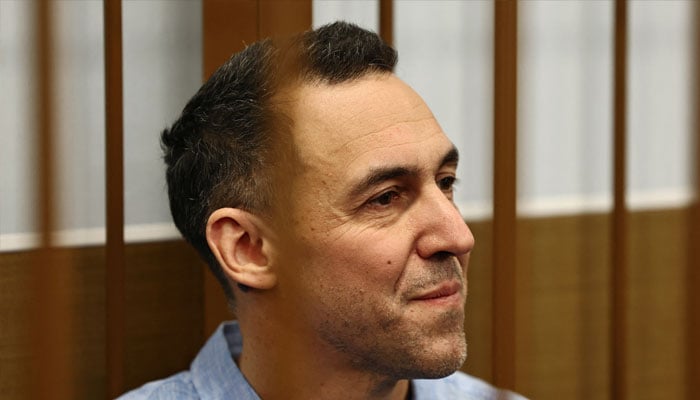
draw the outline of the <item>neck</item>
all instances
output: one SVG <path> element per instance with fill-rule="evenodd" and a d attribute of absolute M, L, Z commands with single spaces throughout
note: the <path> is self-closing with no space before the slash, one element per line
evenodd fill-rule
<path fill-rule="evenodd" d="M 243 374 L 259 396 L 264 400 L 329 399 L 349 399 L 403 400 L 408 398 L 410 384 L 408 380 L 398 380 L 366 371 L 356 370 L 344 355 L 313 338 L 313 333 L 298 329 L 294 321 L 285 321 L 291 325 L 282 327 L 269 322 L 275 318 L 263 322 L 258 320 L 249 325 L 240 320 L 243 337 L 243 351 L 238 361 L 238 365 Z M 282 334 L 272 335 L 268 332 L 285 332 Z"/>

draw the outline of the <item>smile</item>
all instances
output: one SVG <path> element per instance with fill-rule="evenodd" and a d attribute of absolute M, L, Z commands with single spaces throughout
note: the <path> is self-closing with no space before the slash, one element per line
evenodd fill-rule
<path fill-rule="evenodd" d="M 425 303 L 438 305 L 439 304 L 449 304 L 456 303 L 461 305 L 462 301 L 461 287 L 462 287 L 460 283 L 455 281 L 450 281 L 442 284 L 423 293 L 421 293 L 411 299 L 411 301 L 417 301 Z"/>

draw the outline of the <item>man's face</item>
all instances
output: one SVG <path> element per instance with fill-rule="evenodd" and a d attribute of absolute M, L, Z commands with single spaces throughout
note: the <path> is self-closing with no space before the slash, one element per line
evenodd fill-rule
<path fill-rule="evenodd" d="M 280 285 L 299 319 L 308 326 L 322 348 L 328 348 L 353 368 L 397 379 L 444 376 L 459 368 L 466 358 L 466 344 L 463 330 L 467 259 L 475 241 L 451 199 L 457 164 L 456 151 L 421 98 L 394 75 L 372 75 L 352 82 L 335 85 L 304 85 L 295 92 L 292 131 L 301 166 L 294 180 L 290 210 L 292 233 L 287 239 L 295 255 L 280 267 Z"/>

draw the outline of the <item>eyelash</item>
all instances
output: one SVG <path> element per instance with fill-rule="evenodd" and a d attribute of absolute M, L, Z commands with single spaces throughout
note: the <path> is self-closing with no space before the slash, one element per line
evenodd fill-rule
<path fill-rule="evenodd" d="M 395 187 L 390 188 L 392 189 L 387 190 L 376 196 L 367 201 L 367 206 L 378 207 L 386 207 L 396 200 L 401 196 L 400 189 Z M 389 202 L 384 203 L 383 200 L 387 200 Z"/>
<path fill-rule="evenodd" d="M 437 181 L 437 183 L 441 190 L 446 191 L 452 191 L 454 188 L 454 186 L 457 181 L 456 177 L 452 176 L 447 176 Z"/>
<path fill-rule="evenodd" d="M 391 205 L 392 203 L 400 198 L 403 192 L 404 191 L 397 187 L 393 187 L 367 201 L 366 205 L 372 207 L 385 208 Z M 453 176 L 446 176 L 436 182 L 437 186 L 445 193 L 447 194 L 448 198 L 451 198 L 454 191 L 454 187 L 457 182 L 457 178 Z"/>

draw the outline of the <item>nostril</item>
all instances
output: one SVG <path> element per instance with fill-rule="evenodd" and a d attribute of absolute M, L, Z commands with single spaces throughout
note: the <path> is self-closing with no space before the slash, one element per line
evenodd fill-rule
<path fill-rule="evenodd" d="M 432 259 L 437 262 L 441 262 L 449 259 L 455 256 L 453 253 L 446 251 L 439 251 L 431 256 L 431 260 Z"/>

